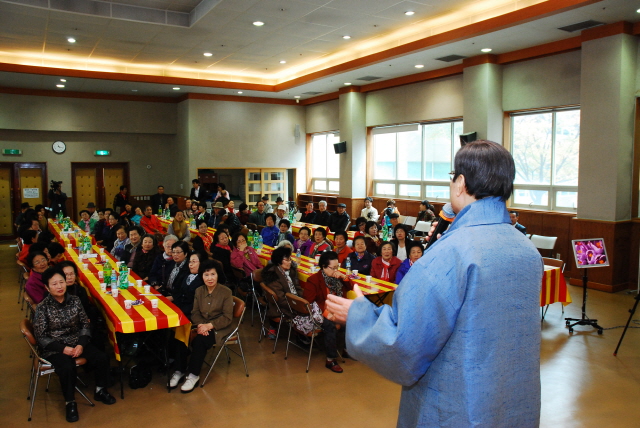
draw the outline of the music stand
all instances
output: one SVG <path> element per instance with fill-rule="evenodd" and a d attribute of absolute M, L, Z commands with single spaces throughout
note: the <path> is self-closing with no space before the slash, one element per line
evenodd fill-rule
<path fill-rule="evenodd" d="M 573 327 L 577 325 L 589 325 L 597 329 L 597 333 L 601 335 L 603 332 L 603 327 L 599 326 L 596 319 L 589 319 L 586 314 L 587 291 L 588 275 L 588 269 L 592 268 L 609 266 L 609 260 L 606 251 L 604 240 L 603 238 L 587 239 L 573 240 L 572 245 L 576 266 L 583 269 L 583 292 L 582 315 L 581 319 L 569 318 L 565 318 L 566 325 L 569 329 L 569 334 L 573 333 Z"/>

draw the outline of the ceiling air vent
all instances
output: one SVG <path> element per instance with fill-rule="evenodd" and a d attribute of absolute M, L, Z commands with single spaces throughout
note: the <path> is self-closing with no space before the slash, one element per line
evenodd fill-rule
<path fill-rule="evenodd" d="M 449 55 L 444 57 L 436 58 L 436 60 L 437 60 L 445 62 L 451 62 L 466 58 L 465 56 L 457 55 Z"/>
<path fill-rule="evenodd" d="M 579 31 L 598 26 L 606 24 L 605 23 L 593 20 L 585 21 L 566 26 L 557 29 L 564 31 L 571 33 L 572 32 Z"/>
<path fill-rule="evenodd" d="M 321 92 L 317 92 L 312 91 L 308 92 L 302 93 L 302 95 L 317 95 L 323 93 Z"/>
<path fill-rule="evenodd" d="M 383 77 L 371 76 L 365 76 L 363 77 L 355 79 L 357 80 L 368 81 L 372 81 L 377 80 L 382 78 Z"/>

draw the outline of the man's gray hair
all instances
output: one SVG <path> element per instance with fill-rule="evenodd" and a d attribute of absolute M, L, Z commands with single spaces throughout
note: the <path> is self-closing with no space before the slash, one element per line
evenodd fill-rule
<path fill-rule="evenodd" d="M 322 200 L 318 202 L 318 205 L 325 205 L 326 207 L 327 203 L 327 202 L 323 200 Z"/>
<path fill-rule="evenodd" d="M 170 234 L 164 237 L 163 243 L 172 240 L 177 242 L 179 240 L 177 236 Z"/>

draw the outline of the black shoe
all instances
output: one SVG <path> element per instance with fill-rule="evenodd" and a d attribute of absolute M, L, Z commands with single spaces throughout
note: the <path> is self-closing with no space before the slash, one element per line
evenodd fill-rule
<path fill-rule="evenodd" d="M 77 402 L 73 401 L 66 404 L 66 420 L 69 422 L 75 422 L 79 420 L 79 416 L 77 406 Z"/>
<path fill-rule="evenodd" d="M 342 354 L 343 359 L 352 359 L 353 361 L 357 361 L 354 357 L 349 354 L 346 349 L 345 349 Z"/>
<path fill-rule="evenodd" d="M 94 396 L 94 400 L 103 402 L 105 404 L 110 405 L 115 403 L 116 401 L 115 397 L 112 396 L 106 389 L 107 388 L 103 388 L 98 392 L 96 392 Z"/>

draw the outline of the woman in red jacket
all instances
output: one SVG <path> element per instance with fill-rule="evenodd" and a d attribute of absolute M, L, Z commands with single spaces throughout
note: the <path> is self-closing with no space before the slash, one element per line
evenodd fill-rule
<path fill-rule="evenodd" d="M 371 268 L 371 276 L 385 281 L 395 283 L 396 272 L 402 262 L 398 258 L 393 256 L 394 249 L 392 242 L 384 242 L 380 245 L 378 253 L 379 257 L 377 257 L 373 260 Z"/>
<path fill-rule="evenodd" d="M 337 356 L 337 331 L 335 323 L 327 318 L 327 313 L 325 310 L 325 305 L 328 294 L 333 294 L 340 297 L 346 296 L 347 291 L 352 289 L 353 286 L 347 276 L 339 271 L 338 255 L 332 251 L 326 251 L 320 257 L 319 264 L 320 270 L 308 278 L 307 283 L 304 288 L 304 297 L 309 303 L 316 302 L 323 314 L 323 321 L 322 326 L 325 336 L 325 345 L 327 357 L 326 367 L 336 373 L 342 373 L 343 369 L 339 365 L 336 360 Z M 344 343 L 344 328 L 341 331 L 341 343 Z M 342 357 L 349 357 L 345 350 Z"/>

